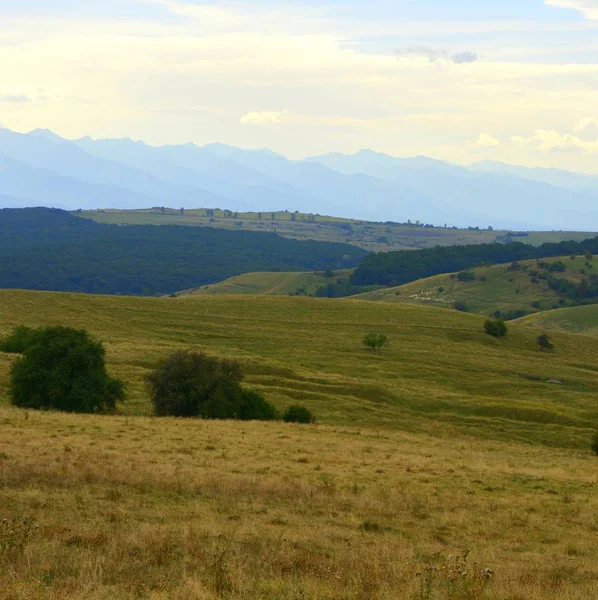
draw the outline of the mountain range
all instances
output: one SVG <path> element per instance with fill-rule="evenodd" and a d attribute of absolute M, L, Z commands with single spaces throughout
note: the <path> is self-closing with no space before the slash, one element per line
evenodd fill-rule
<path fill-rule="evenodd" d="M 221 144 L 213 144 L 201 147 L 194 144 L 155 146 L 128 139 L 91 139 L 67 140 L 47 130 L 35 130 L 25 135 L 0 128 L 0 207 L 45 206 L 69 209 L 174 207 L 197 208 L 227 208 L 234 211 L 299 211 L 378 221 L 419 221 L 437 225 L 476 226 L 512 229 L 543 229 L 598 230 L 598 178 L 554 169 L 531 169 L 488 161 L 464 167 L 424 157 L 398 158 L 365 149 L 353 155 L 333 153 L 294 162 L 270 150 L 246 150 Z"/>

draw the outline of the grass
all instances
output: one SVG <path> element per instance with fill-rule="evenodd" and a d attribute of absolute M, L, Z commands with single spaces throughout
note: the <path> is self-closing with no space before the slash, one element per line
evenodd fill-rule
<path fill-rule="evenodd" d="M 132 298 L 2 290 L 0 336 L 17 324 L 40 325 L 56 323 L 87 328 L 106 343 L 109 369 L 129 383 L 130 399 L 116 416 L 76 415 L 19 410 L 0 402 L 0 599 L 146 600 L 585 600 L 598 597 L 598 486 L 595 457 L 589 447 L 597 421 L 598 339 L 557 331 L 550 333 L 557 351 L 543 354 L 535 350 L 536 329 L 515 322 L 501 341 L 483 334 L 481 317 L 436 308 L 345 300 L 232 295 L 171 298 Z M 174 349 L 191 347 L 243 361 L 250 385 L 261 390 L 281 408 L 300 401 L 317 413 L 318 425 L 179 420 L 148 417 L 150 408 L 141 380 L 157 359 Z M 388 333 L 392 344 L 379 355 L 360 347 L 363 335 L 371 330 Z M 11 356 L 0 353 L 0 396 L 6 395 Z"/>
<path fill-rule="evenodd" d="M 483 318 L 436 308 L 345 300 L 266 296 L 221 295 L 172 298 L 135 298 L 2 290 L 0 296 L 2 312 L 1 335 L 16 325 L 60 324 L 87 328 L 106 344 L 110 371 L 128 383 L 129 399 L 121 408 L 122 415 L 147 415 L 152 412 L 142 378 L 161 357 L 176 349 L 199 348 L 215 355 L 237 358 L 246 366 L 247 384 L 264 393 L 281 411 L 291 404 L 304 403 L 323 424 L 359 425 L 366 427 L 518 441 L 584 448 L 598 419 L 597 394 L 598 340 L 554 331 L 555 353 L 540 353 L 536 347 L 537 330 L 521 325 L 511 325 L 508 337 L 497 340 L 483 333 Z M 373 331 L 387 334 L 391 344 L 378 355 L 362 347 L 363 336 Z M 0 397 L 7 394 L 8 371 L 12 356 L 0 353 Z"/>
<path fill-rule="evenodd" d="M 503 314 L 514 311 L 522 311 L 532 313 L 558 308 L 561 297 L 548 287 L 545 280 L 532 281 L 530 271 L 537 270 L 537 260 L 520 261 L 523 268 L 518 271 L 511 271 L 508 264 L 477 268 L 471 270 L 475 275 L 475 281 L 459 281 L 455 274 L 443 274 L 416 281 L 393 288 L 387 288 L 355 296 L 355 298 L 392 303 L 411 303 L 453 308 L 457 302 L 465 303 L 469 312 L 487 315 L 499 309 Z M 573 261 L 569 256 L 544 259 L 548 264 L 560 260 L 566 264 L 568 270 L 563 273 L 551 273 L 555 277 L 562 277 L 578 283 L 594 272 L 596 261 L 592 260 L 589 268 L 584 257 L 576 257 Z"/>
<path fill-rule="evenodd" d="M 0 519 L 6 519 L 0 538 L 8 550 L 0 555 L 0 597 L 8 599 L 186 599 L 435 600 L 585 600 L 598 596 L 596 457 L 586 452 L 466 439 L 446 439 L 419 434 L 342 427 L 226 422 L 197 422 L 166 419 L 66 415 L 28 412 L 0 406 Z"/>
<path fill-rule="evenodd" d="M 332 282 L 336 282 L 339 277 L 346 278 L 351 271 L 347 270 L 335 271 L 332 278 L 320 272 L 268 272 L 248 273 L 227 279 L 218 283 L 180 292 L 180 295 L 225 294 L 276 295 L 297 295 L 314 296 L 318 288 L 327 285 Z"/>
<path fill-rule="evenodd" d="M 565 331 L 593 336 L 598 336 L 598 305 L 589 305 L 548 311 L 534 315 L 530 315 L 518 320 L 518 322 L 551 331 Z"/>
<path fill-rule="evenodd" d="M 284 237 L 348 243 L 376 252 L 406 249 L 419 249 L 427 247 L 485 243 L 494 242 L 498 236 L 503 236 L 508 232 L 469 229 L 435 228 L 426 228 L 388 223 L 379 223 L 317 215 L 314 222 L 309 222 L 307 213 L 275 212 L 275 219 L 271 218 L 271 212 L 257 213 L 238 213 L 236 218 L 226 217 L 223 210 L 214 209 L 214 217 L 208 217 L 205 209 L 186 209 L 183 216 L 178 209 L 165 209 L 164 215 L 159 207 L 151 209 L 126 210 L 108 209 L 73 213 L 102 223 L 115 224 L 172 224 L 194 226 L 206 226 L 230 229 L 244 229 L 275 232 Z M 529 236 L 514 239 L 537 246 L 543 243 L 570 240 L 580 241 L 597 235 L 591 232 L 572 232 L 548 231 L 544 232 L 529 232 Z M 295 221 L 290 220 L 294 214 Z"/>

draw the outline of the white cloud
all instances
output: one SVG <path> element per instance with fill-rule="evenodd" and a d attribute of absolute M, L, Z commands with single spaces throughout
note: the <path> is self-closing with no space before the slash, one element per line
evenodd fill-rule
<path fill-rule="evenodd" d="M 484 148 L 488 148 L 495 147 L 501 145 L 498 139 L 491 135 L 486 133 L 482 133 L 478 138 L 475 144 L 478 147 Z"/>
<path fill-rule="evenodd" d="M 279 124 L 284 122 L 289 118 L 290 114 L 288 110 L 284 110 L 282 111 L 265 111 L 249 112 L 241 117 L 240 122 L 245 125 L 252 124 L 250 125 Z"/>
<path fill-rule="evenodd" d="M 564 8 L 576 10 L 583 13 L 588 19 L 598 19 L 598 0 L 545 0 L 545 4 L 558 8 Z"/>
<path fill-rule="evenodd" d="M 569 134 L 562 134 L 555 130 L 537 129 L 531 137 L 527 138 L 519 136 L 512 136 L 511 141 L 518 146 L 530 146 L 544 154 L 555 153 L 584 154 L 598 154 L 598 140 L 592 141 L 586 141 L 575 135 Z"/>

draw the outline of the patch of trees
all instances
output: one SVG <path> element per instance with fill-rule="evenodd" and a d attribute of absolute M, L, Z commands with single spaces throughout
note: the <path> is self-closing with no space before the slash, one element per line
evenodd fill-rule
<path fill-rule="evenodd" d="M 487 319 L 484 324 L 484 329 L 486 333 L 495 337 L 502 337 L 506 336 L 507 332 L 507 328 L 504 319 L 500 318 L 501 317 L 493 319 Z"/>
<path fill-rule="evenodd" d="M 579 242 L 569 241 L 558 243 L 546 243 L 538 247 L 518 242 L 471 245 L 444 247 L 439 246 L 420 250 L 407 250 L 373 254 L 367 256 L 356 269 L 350 279 L 350 284 L 356 286 L 368 286 L 375 285 L 393 287 L 438 274 L 467 271 L 476 267 L 493 264 L 510 263 L 531 259 L 539 259 L 555 256 L 598 252 L 598 237 Z"/>
<path fill-rule="evenodd" d="M 123 227 L 101 224 L 55 209 L 36 208 L 32 209 L 0 209 L 0 288 L 15 288 L 107 294 L 152 295 L 166 294 L 219 281 L 245 272 L 258 271 L 321 271 L 354 267 L 366 256 L 365 250 L 346 244 L 315 241 L 301 241 L 283 238 L 273 233 L 170 225 L 144 225 Z"/>

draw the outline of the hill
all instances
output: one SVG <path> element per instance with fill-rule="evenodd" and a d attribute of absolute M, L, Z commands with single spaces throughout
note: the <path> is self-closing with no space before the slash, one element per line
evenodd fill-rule
<path fill-rule="evenodd" d="M 579 287 L 586 278 L 591 278 L 595 267 L 595 261 L 581 257 L 571 258 L 571 256 L 546 258 L 542 260 L 519 261 L 515 266 L 511 263 L 471 269 L 460 274 L 454 273 L 443 274 L 419 280 L 400 286 L 381 289 L 357 295 L 356 299 L 394 303 L 411 303 L 452 308 L 459 306 L 461 310 L 479 314 L 489 315 L 497 311 L 508 319 L 516 318 L 526 314 L 553 309 L 579 300 L 568 298 L 558 291 L 555 282 L 559 280 L 565 280 Z M 556 265 L 561 271 L 551 271 L 552 265 Z"/>
<path fill-rule="evenodd" d="M 564 331 L 593 336 L 598 336 L 598 305 L 590 305 L 588 306 L 580 306 L 548 311 L 524 317 L 517 321 L 520 323 L 551 331 Z"/>
<path fill-rule="evenodd" d="M 345 270 L 344 271 L 314 272 L 293 273 L 289 272 L 279 272 L 245 273 L 214 284 L 182 291 L 179 295 L 231 294 L 269 295 L 290 296 L 316 296 L 318 289 L 340 278 L 347 280 L 351 271 Z"/>
<path fill-rule="evenodd" d="M 595 540 L 596 491 L 595 462 L 587 446 L 597 420 L 598 339 L 554 331 L 555 353 L 540 353 L 534 345 L 537 329 L 513 323 L 506 338 L 498 340 L 483 334 L 481 317 L 420 306 L 303 298 L 218 295 L 189 298 L 140 298 L 0 290 L 0 336 L 18 324 L 84 326 L 105 342 L 110 371 L 127 381 L 130 397 L 116 416 L 74 415 L 12 409 L 0 400 L 1 536 L 0 588 L 9 597 L 205 599 L 294 598 L 359 600 L 385 598 L 404 600 L 429 597 L 474 599 L 517 598 L 544 600 L 548 586 L 564 600 L 594 598 L 598 576 Z M 142 378 L 157 360 L 173 350 L 191 347 L 242 361 L 249 385 L 262 391 L 280 408 L 299 401 L 315 410 L 318 426 L 146 418 L 150 411 Z M 361 336 L 373 330 L 388 332 L 392 345 L 378 356 L 361 348 Z M 0 354 L 0 398 L 5 397 L 12 355 Z"/>
<path fill-rule="evenodd" d="M 3 310 L 2 333 L 18 323 L 33 325 L 56 323 L 86 327 L 108 343 L 108 355 L 112 369 L 129 383 L 131 398 L 122 410 L 128 414 L 147 414 L 150 410 L 142 380 L 149 367 L 171 349 L 193 347 L 242 360 L 247 366 L 249 382 L 266 393 L 280 408 L 299 400 L 313 409 L 323 423 L 354 424 L 441 433 L 458 431 L 479 437 L 531 441 L 557 445 L 584 446 L 598 416 L 592 401 L 598 389 L 595 375 L 598 340 L 564 333 L 554 333 L 557 352 L 548 356 L 536 351 L 536 331 L 529 327 L 513 325 L 507 339 L 497 340 L 483 333 L 481 317 L 418 306 L 327 299 L 222 295 L 174 298 L 135 298 L 8 291 L 0 291 Z M 392 347 L 378 357 L 367 352 L 360 343 L 364 335 L 373 330 L 388 333 Z M 10 357 L 2 355 L 5 374 Z M 547 382 L 554 380 L 564 382 L 558 386 Z"/>
<path fill-rule="evenodd" d="M 105 209 L 89 211 L 78 211 L 73 214 L 104 224 L 151 225 L 163 225 L 168 224 L 192 226 L 206 226 L 232 230 L 269 231 L 291 239 L 327 241 L 351 244 L 372 252 L 386 252 L 394 250 L 430 248 L 436 246 L 446 246 L 476 244 L 522 240 L 527 244 L 538 246 L 544 243 L 556 243 L 570 240 L 579 241 L 595 237 L 596 233 L 576 231 L 545 231 L 511 232 L 507 230 L 482 229 L 475 227 L 462 229 L 412 223 L 376 222 L 310 213 L 283 211 L 271 211 L 253 212 L 206 208 L 181 210 L 163 207 L 132 210 Z"/>
<path fill-rule="evenodd" d="M 209 228 L 134 226 L 101 225 L 63 211 L 39 208 L 15 210 L 5 209 L 0 211 L 0 288 L 17 288 L 96 293 L 150 295 L 171 293 L 195 286 L 208 284 L 245 272 L 264 270 L 299 271 L 354 267 L 365 255 L 364 250 L 344 244 L 285 239 L 272 233 L 244 231 L 228 231 Z"/>

